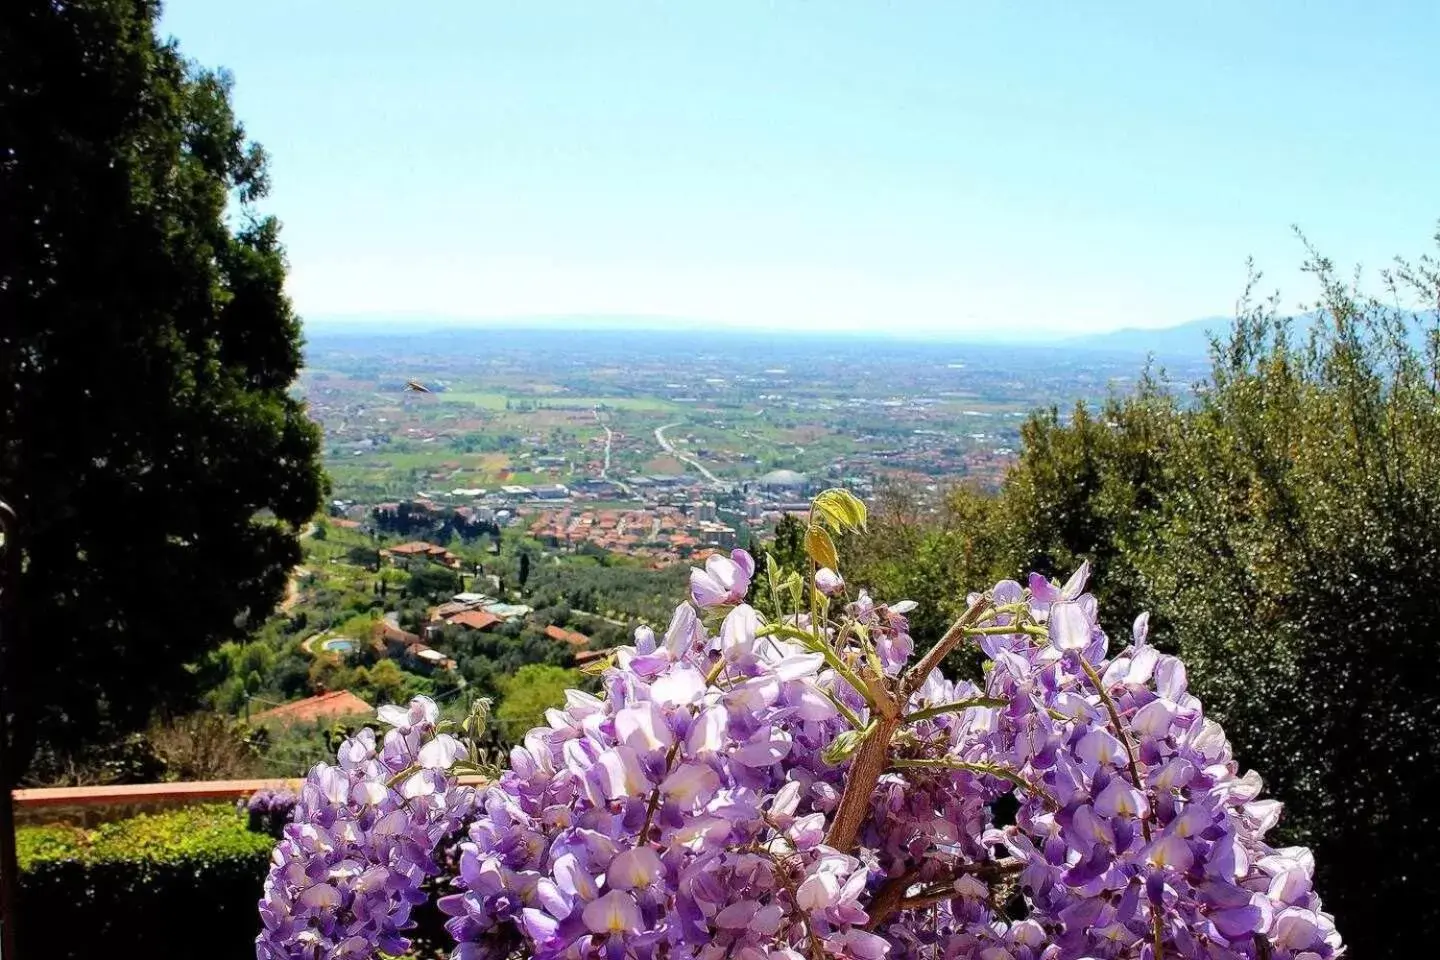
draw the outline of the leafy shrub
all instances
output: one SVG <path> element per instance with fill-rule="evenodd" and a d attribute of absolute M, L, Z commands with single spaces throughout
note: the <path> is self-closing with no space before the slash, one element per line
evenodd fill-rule
<path fill-rule="evenodd" d="M 144 957 L 155 960 L 204 956 L 212 960 L 253 957 L 253 938 L 258 927 L 253 910 L 269 860 L 270 836 L 248 830 L 245 818 L 229 805 L 193 806 L 165 813 L 142 815 L 86 831 L 63 825 L 23 827 L 16 833 L 21 874 L 16 928 L 24 955 L 54 958 L 109 956 Z"/>

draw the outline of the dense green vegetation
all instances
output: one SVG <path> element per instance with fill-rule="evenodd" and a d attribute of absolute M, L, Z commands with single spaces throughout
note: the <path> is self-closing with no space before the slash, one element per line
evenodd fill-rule
<path fill-rule="evenodd" d="M 957 489 L 937 516 L 905 505 L 903 496 L 883 505 L 864 543 L 851 543 L 854 578 L 921 601 L 931 612 L 917 624 L 932 633 L 964 603 L 964 588 L 1034 569 L 1061 576 L 1089 558 L 1103 610 L 1150 609 L 1154 640 L 1186 658 L 1193 688 L 1229 733 L 1242 764 L 1265 771 L 1270 787 L 1288 805 L 1281 834 L 1315 848 L 1319 889 L 1358 956 L 1400 955 L 1404 944 L 1440 933 L 1440 883 L 1429 866 L 1439 852 L 1431 800 L 1440 786 L 1440 746 L 1430 730 L 1440 691 L 1434 664 L 1440 617 L 1440 345 L 1434 321 L 1357 295 L 1318 256 L 1308 264 L 1323 288 L 1313 327 L 1286 322 L 1266 303 L 1244 310 L 1228 339 L 1215 345 L 1213 373 L 1192 403 L 1181 403 L 1146 378 L 1136 393 L 1062 419 L 1055 410 L 1038 413 L 1025 426 L 1023 455 L 997 498 Z M 1396 274 L 1396 290 L 1435 304 L 1440 288 L 1435 262 L 1425 260 Z M 1128 637 L 1129 623 L 1106 623 L 1112 637 Z M 1396 914 L 1412 918 L 1407 929 L 1394 927 Z"/>
<path fill-rule="evenodd" d="M 379 548 L 400 541 L 321 521 L 307 540 L 293 605 L 270 618 L 248 640 L 227 642 L 201 659 L 196 671 L 207 705 L 231 720 L 225 732 L 204 726 L 206 747 L 197 759 L 182 750 L 177 730 L 201 730 L 195 717 L 153 725 L 139 754 L 128 766 L 92 772 L 92 779 L 175 778 L 205 762 L 210 776 L 299 775 L 333 748 L 338 735 L 330 723 L 246 727 L 251 713 L 327 690 L 348 690 L 374 705 L 404 701 L 420 693 L 435 698 L 449 714 L 462 717 L 475 697 L 488 697 L 498 707 L 489 745 L 501 750 L 524 734 L 527 723 L 541 722 L 542 706 L 560 701 L 566 686 L 584 686 L 592 682 L 573 668 L 578 647 L 545 635 L 545 627 L 558 626 L 588 637 L 593 650 L 624 642 L 637 622 L 666 623 L 684 589 L 686 567 L 655 571 L 625 559 L 596 553 L 560 554 L 510 530 L 496 542 L 489 534 L 467 541 L 452 532 L 447 546 L 462 557 L 462 570 L 421 562 L 403 569 L 380 563 Z M 488 575 L 511 587 L 501 592 L 505 600 L 534 607 L 534 612 L 483 631 L 448 624 L 429 637 L 428 643 L 455 661 L 456 670 L 434 669 L 411 660 L 397 661 L 369 644 L 387 614 L 404 630 L 418 634 L 426 628 L 430 611 L 462 589 L 493 591 Z M 332 635 L 356 639 L 357 647 L 342 656 L 320 651 L 324 640 Z"/>
<path fill-rule="evenodd" d="M 272 837 L 248 829 L 245 817 L 231 805 L 207 805 L 133 817 L 86 830 L 63 825 L 23 827 L 16 831 L 21 872 L 16 921 L 20 949 L 30 956 L 86 958 L 114 951 L 116 955 L 162 958 L 190 957 L 198 953 L 223 960 L 254 956 L 253 938 L 259 927 L 255 906 L 270 858 Z"/>
<path fill-rule="evenodd" d="M 502 699 L 493 719 L 502 735 L 517 742 L 526 731 L 544 724 L 544 711 L 565 703 L 565 690 L 583 688 L 583 678 L 579 671 L 548 665 L 531 664 L 520 667 L 512 676 L 500 678 L 498 684 Z"/>
<path fill-rule="evenodd" d="M 267 192 L 266 160 L 232 114 L 228 76 L 196 67 L 155 34 L 160 5 L 150 0 L 82 0 L 61 4 L 23 1 L 7 7 L 0 35 L 0 323 L 0 487 L 21 515 L 20 639 L 5 638 L 12 655 L 2 676 L 11 700 L 12 770 L 23 770 L 41 747 L 41 770 L 61 770 L 81 748 L 146 726 L 155 708 L 186 705 L 197 689 L 186 665 L 224 640 L 243 637 L 276 602 L 300 553 L 295 533 L 322 502 L 318 428 L 289 391 L 301 361 L 299 324 L 283 291 L 285 271 L 277 221 L 253 207 Z"/>
<path fill-rule="evenodd" d="M 656 571 L 630 559 L 596 551 L 592 556 L 583 553 L 534 564 L 526 584 L 528 594 L 538 609 L 565 607 L 572 613 L 561 620 L 588 634 L 616 640 L 629 634 L 620 628 L 607 629 L 605 622 L 594 617 L 574 616 L 576 610 L 617 620 L 638 619 L 654 624 L 667 623 L 683 594 L 689 567 L 680 565 Z"/>

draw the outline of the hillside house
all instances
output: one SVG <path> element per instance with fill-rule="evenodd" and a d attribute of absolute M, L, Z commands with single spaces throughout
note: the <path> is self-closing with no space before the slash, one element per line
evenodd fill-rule
<path fill-rule="evenodd" d="M 375 637 L 379 651 L 391 657 L 397 657 L 402 656 L 407 648 L 416 643 L 420 642 L 420 637 L 381 620 L 375 627 Z"/>
<path fill-rule="evenodd" d="M 280 725 L 307 723 L 373 714 L 374 710 L 369 704 L 348 690 L 341 690 L 321 694 L 263 711 L 252 716 L 251 723 L 274 723 Z"/>
<path fill-rule="evenodd" d="M 503 622 L 503 618 L 484 610 L 466 610 L 447 617 L 445 622 L 454 625 L 477 631 L 485 631 Z"/>
<path fill-rule="evenodd" d="M 407 647 L 404 658 L 413 664 L 443 670 L 452 671 L 456 669 L 456 662 L 441 652 L 422 642 L 417 642 Z"/>
<path fill-rule="evenodd" d="M 417 562 L 435 562 L 452 569 L 461 569 L 462 559 L 445 548 L 423 541 L 413 541 L 392 547 L 381 549 L 379 555 L 390 562 L 393 567 L 408 567 Z"/>
<path fill-rule="evenodd" d="M 544 627 L 544 635 L 549 639 L 576 647 L 587 647 L 591 638 L 577 632 L 554 625 Z"/>

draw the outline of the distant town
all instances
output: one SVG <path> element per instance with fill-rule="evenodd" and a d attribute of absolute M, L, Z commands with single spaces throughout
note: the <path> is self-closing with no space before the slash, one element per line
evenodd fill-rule
<path fill-rule="evenodd" d="M 844 486 L 867 498 L 889 482 L 931 494 L 956 482 L 996 488 L 1015 455 L 1024 418 L 1037 407 L 1098 400 L 1133 386 L 1136 354 L 843 340 L 818 347 L 811 341 L 626 332 L 474 330 L 411 335 L 332 333 L 311 336 L 302 387 L 311 415 L 324 426 L 335 517 L 369 525 L 377 514 L 453 512 L 460 523 L 518 527 L 548 546 L 573 550 L 588 546 L 662 566 L 750 541 L 825 486 Z M 1166 372 L 1180 390 L 1199 374 L 1198 365 Z"/>

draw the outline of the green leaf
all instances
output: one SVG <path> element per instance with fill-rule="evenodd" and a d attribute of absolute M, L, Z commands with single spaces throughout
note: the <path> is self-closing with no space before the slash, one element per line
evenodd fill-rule
<path fill-rule="evenodd" d="M 812 523 L 806 530 L 804 544 L 807 555 L 820 567 L 827 567 L 833 570 L 838 568 L 839 563 L 836 548 L 833 541 L 824 528 L 817 524 Z"/>
<path fill-rule="evenodd" d="M 789 594 L 791 607 L 799 607 L 803 594 L 804 579 L 797 573 L 791 571 L 785 578 L 781 585 L 784 590 Z"/>
<path fill-rule="evenodd" d="M 812 502 L 811 511 L 838 533 L 863 528 L 867 520 L 867 511 L 863 502 L 847 491 L 839 488 L 833 488 L 821 492 Z"/>
<path fill-rule="evenodd" d="M 859 748 L 873 727 L 873 723 L 860 730 L 851 730 L 842 732 L 828 745 L 822 750 L 822 759 L 828 764 L 833 766 L 841 763 L 850 758 Z"/>

